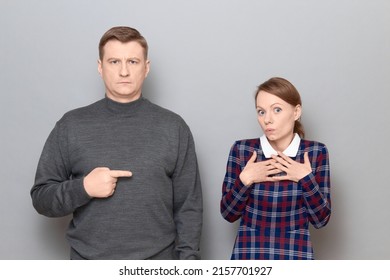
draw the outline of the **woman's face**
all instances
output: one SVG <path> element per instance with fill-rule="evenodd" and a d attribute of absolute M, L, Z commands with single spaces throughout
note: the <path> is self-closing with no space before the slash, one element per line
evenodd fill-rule
<path fill-rule="evenodd" d="M 294 134 L 294 122 L 299 119 L 301 115 L 301 105 L 293 106 L 275 95 L 269 93 L 264 91 L 260 91 L 257 96 L 256 101 L 256 106 L 258 121 L 264 133 L 272 146 L 285 150 L 291 142 Z"/>

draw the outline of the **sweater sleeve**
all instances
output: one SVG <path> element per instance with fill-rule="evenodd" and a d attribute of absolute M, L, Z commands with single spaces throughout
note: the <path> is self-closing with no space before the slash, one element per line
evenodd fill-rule
<path fill-rule="evenodd" d="M 241 181 L 239 177 L 241 170 L 241 161 L 238 152 L 237 142 L 232 147 L 229 154 L 225 175 L 222 188 L 222 197 L 220 205 L 220 210 L 223 218 L 230 222 L 233 222 L 239 219 L 242 215 L 242 213 L 245 208 L 247 200 L 249 196 L 250 190 L 250 186 L 245 186 Z"/>
<path fill-rule="evenodd" d="M 174 196 L 174 203 L 173 214 L 177 232 L 176 249 L 180 259 L 200 259 L 200 240 L 202 228 L 202 222 L 203 208 L 201 184 L 196 155 L 194 141 L 191 133 L 187 125 L 183 124 L 180 130 L 177 162 L 172 177 Z"/>
<path fill-rule="evenodd" d="M 74 179 L 71 175 L 71 170 L 68 159 L 67 140 L 67 136 L 59 121 L 50 134 L 44 146 L 38 165 L 35 178 L 35 181 L 30 193 L 32 198 L 33 205 L 37 212 L 48 217 L 58 217 L 65 216 L 72 213 L 75 209 L 89 202 L 91 199 L 86 192 L 83 185 L 83 178 Z"/>
<path fill-rule="evenodd" d="M 316 167 L 314 171 L 299 181 L 303 191 L 303 195 L 307 209 L 309 221 L 312 223 L 315 228 L 320 228 L 326 225 L 330 219 L 331 211 L 330 186 L 330 172 L 328 151 L 325 145 L 320 149 L 316 158 Z"/>

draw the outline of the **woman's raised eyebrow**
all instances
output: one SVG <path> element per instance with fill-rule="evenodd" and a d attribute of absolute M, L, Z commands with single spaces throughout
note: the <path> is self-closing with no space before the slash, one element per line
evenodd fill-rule
<path fill-rule="evenodd" d="M 269 107 L 274 107 L 276 105 L 282 106 L 282 104 L 281 104 L 277 102 L 270 105 L 272 106 Z M 257 109 L 261 109 L 264 110 L 261 106 L 256 106 Z"/>

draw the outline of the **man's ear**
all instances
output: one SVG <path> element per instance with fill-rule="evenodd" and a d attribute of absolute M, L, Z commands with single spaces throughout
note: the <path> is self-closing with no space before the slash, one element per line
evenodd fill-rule
<path fill-rule="evenodd" d="M 100 59 L 98 59 L 97 63 L 98 61 L 98 71 L 101 77 L 102 75 L 102 63 Z"/>
<path fill-rule="evenodd" d="M 147 60 L 146 63 L 145 68 L 146 66 L 145 79 L 147 77 L 150 70 L 150 60 Z"/>

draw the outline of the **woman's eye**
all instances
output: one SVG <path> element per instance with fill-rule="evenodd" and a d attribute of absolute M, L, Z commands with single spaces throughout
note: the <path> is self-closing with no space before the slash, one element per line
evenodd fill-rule
<path fill-rule="evenodd" d="M 260 116 L 264 116 L 265 112 L 261 110 L 258 110 L 258 115 Z"/>
<path fill-rule="evenodd" d="M 275 108 L 274 109 L 274 110 L 275 113 L 279 113 L 283 110 L 281 108 L 277 107 Z"/>

